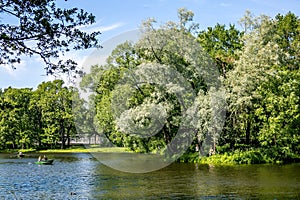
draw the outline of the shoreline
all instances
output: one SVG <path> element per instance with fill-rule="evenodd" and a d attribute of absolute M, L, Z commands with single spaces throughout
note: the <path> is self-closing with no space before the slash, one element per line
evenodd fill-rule
<path fill-rule="evenodd" d="M 261 153 L 261 155 L 254 151 L 245 151 L 243 152 L 233 152 L 221 154 L 217 154 L 210 156 L 199 157 L 198 153 L 188 153 L 183 155 L 177 160 L 174 162 L 181 163 L 193 163 L 213 165 L 241 165 L 264 164 L 283 164 L 300 163 L 300 156 L 291 157 L 284 160 L 277 160 Z M 91 148 L 87 148 L 80 146 L 75 146 L 65 149 L 47 149 L 43 150 L 29 149 L 13 149 L 1 150 L 0 154 L 14 154 L 17 156 L 18 152 L 21 152 L 25 154 L 49 154 L 54 153 L 52 154 L 67 153 L 65 154 L 72 153 L 134 153 L 134 152 L 124 147 L 93 147 L 91 144 Z"/>
<path fill-rule="evenodd" d="M 32 153 L 37 153 L 35 154 L 42 153 L 89 153 L 100 152 L 105 153 L 105 152 L 109 153 L 118 152 L 118 153 L 127 152 L 125 153 L 133 152 L 128 149 L 129 148 L 119 147 L 93 147 L 89 148 L 81 147 L 70 147 L 72 148 L 60 149 L 46 149 L 42 150 L 30 149 L 12 149 L 2 150 L 1 149 L 0 154 L 16 154 L 19 152 L 21 152 L 25 154 Z"/>

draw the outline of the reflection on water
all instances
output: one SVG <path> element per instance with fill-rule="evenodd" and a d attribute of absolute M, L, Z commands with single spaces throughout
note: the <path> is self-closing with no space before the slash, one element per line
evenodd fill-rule
<path fill-rule="evenodd" d="M 98 160 L 105 165 L 118 171 L 126 172 L 131 173 L 145 173 L 149 172 L 156 171 L 169 165 L 172 163 L 172 159 L 168 162 L 166 162 L 165 157 L 164 155 L 155 154 L 133 153 L 93 153 L 92 155 Z"/>
<path fill-rule="evenodd" d="M 11 158 L 6 155 L 0 155 L 0 199 L 109 199 L 300 199 L 300 164 L 282 165 L 262 165 L 240 166 L 219 166 L 176 163 L 160 170 L 149 173 L 139 174 L 123 173 L 104 166 L 94 159 L 88 154 L 52 154 L 47 157 L 55 159 L 54 164 L 49 166 L 42 166 L 33 164 L 37 158 L 28 158 L 23 159 Z"/>
<path fill-rule="evenodd" d="M 299 199 L 300 177 L 300 165 L 298 164 L 280 166 L 278 165 L 262 165 L 240 166 L 221 166 L 189 164 L 175 163 L 161 170 L 155 172 L 143 174 L 130 174 L 118 172 L 99 165 L 97 171 L 101 171 L 101 174 L 108 177 L 105 183 L 98 183 L 93 194 L 96 199 L 106 198 L 111 199 L 155 199 L 159 198 L 166 199 Z"/>
<path fill-rule="evenodd" d="M 91 185 L 90 183 L 94 182 L 93 177 L 91 174 L 96 164 L 95 162 L 91 160 L 89 154 L 78 154 L 75 156 L 71 156 L 61 154 L 57 155 L 50 155 L 47 157 L 55 159 L 53 165 L 37 165 L 33 163 L 37 160 L 38 155 L 32 157 L 36 158 L 26 158 L 22 159 L 14 158 L 1 158 L 0 154 L 0 199 L 56 199 L 78 199 L 79 196 L 86 196 L 90 194 Z M 76 193 L 76 198 L 73 194 Z"/>

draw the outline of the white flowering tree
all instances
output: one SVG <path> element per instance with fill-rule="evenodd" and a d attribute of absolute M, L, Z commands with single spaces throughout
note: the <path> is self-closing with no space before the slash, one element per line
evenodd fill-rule
<path fill-rule="evenodd" d="M 107 137 L 116 144 L 130 147 L 134 150 L 148 152 L 163 150 L 169 152 L 169 155 L 182 153 L 178 149 L 187 149 L 193 141 L 198 142 L 197 137 L 202 138 L 212 134 L 216 145 L 216 138 L 224 120 L 213 118 L 213 115 L 223 113 L 217 111 L 226 106 L 218 104 L 216 95 L 221 87 L 218 69 L 208 54 L 204 52 L 197 40 L 196 33 L 198 25 L 193 22 L 193 13 L 185 9 L 178 9 L 179 23 L 171 22 L 158 26 L 154 19 L 150 19 L 142 24 L 142 37 L 135 45 L 128 42 L 118 46 L 112 53 L 106 65 L 99 67 L 98 78 L 94 78 L 92 73 L 84 78 L 85 86 L 95 88 L 96 94 L 97 118 Z M 198 108 L 203 105 L 199 103 L 202 95 L 207 96 L 209 93 L 207 108 Z M 205 122 L 200 121 L 201 110 L 206 109 L 207 114 L 202 116 Z M 96 84 L 89 84 L 90 80 L 97 80 Z M 202 144 L 206 142 L 198 140 Z M 217 110 L 215 106 L 220 106 Z"/>
<path fill-rule="evenodd" d="M 299 142 L 299 138 L 295 133 L 300 129 L 294 126 L 298 120 L 299 110 L 297 105 L 299 105 L 299 99 L 296 94 L 299 94 L 299 89 L 296 89 L 296 85 L 299 81 L 299 24 L 299 20 L 293 13 L 288 13 L 286 16 L 278 15 L 273 19 L 263 16 L 251 18 L 251 14 L 247 13 L 243 20 L 246 32 L 243 38 L 245 45 L 239 53 L 239 59 L 235 61 L 235 65 L 233 70 L 229 72 L 227 78 L 224 82 L 227 88 L 228 116 L 226 124 L 227 136 L 232 145 L 245 145 L 249 148 L 261 147 L 269 149 L 273 146 L 282 149 L 278 151 L 291 152 L 291 148 L 296 151 L 297 142 Z M 288 151 L 284 148 L 290 149 Z"/>

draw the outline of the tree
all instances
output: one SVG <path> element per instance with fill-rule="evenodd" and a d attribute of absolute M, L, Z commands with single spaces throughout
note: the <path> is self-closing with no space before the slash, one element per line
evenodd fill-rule
<path fill-rule="evenodd" d="M 89 137 L 96 131 L 92 129 L 88 126 L 96 127 L 98 134 L 103 133 L 105 137 L 110 139 L 110 141 L 120 146 L 124 146 L 126 142 L 125 135 L 120 133 L 116 129 L 116 127 L 113 114 L 111 108 L 112 92 L 114 88 L 118 82 L 123 76 L 126 71 L 131 68 L 135 68 L 137 65 L 133 46 L 130 42 L 126 42 L 117 46 L 107 60 L 107 64 L 100 66 L 96 65 L 91 67 L 91 72 L 85 75 L 80 83 L 80 88 L 86 92 L 94 92 L 95 96 L 89 99 L 88 106 L 89 110 L 86 114 L 85 118 L 90 120 L 84 125 L 84 121 L 77 123 L 85 129 L 90 131 L 90 133 L 85 133 L 85 135 Z M 91 117 L 90 115 L 95 112 L 96 117 Z"/>
<path fill-rule="evenodd" d="M 34 139 L 35 143 L 38 148 L 42 148 L 42 144 L 43 126 L 44 126 L 42 118 L 42 108 L 40 105 L 41 96 L 43 95 L 43 91 L 42 91 L 38 89 L 34 91 L 33 90 L 31 97 L 28 108 L 31 115 L 29 116 L 31 116 L 32 130 L 35 134 L 34 135 Z"/>
<path fill-rule="evenodd" d="M 237 51 L 241 50 L 243 46 L 242 37 L 243 33 L 236 29 L 234 25 L 230 25 L 228 29 L 223 25 L 218 24 L 213 27 L 208 27 L 208 29 L 200 32 L 198 35 L 198 39 L 201 45 L 204 49 L 206 51 L 214 58 L 219 68 L 220 73 L 226 78 L 226 73 L 233 68 L 233 64 L 238 58 Z"/>
<path fill-rule="evenodd" d="M 34 133 L 32 130 L 32 126 L 33 124 L 31 120 L 31 114 L 28 109 L 30 100 L 32 93 L 31 89 L 26 88 L 20 89 L 10 88 L 5 89 L 1 99 L 1 104 L 0 117 L 1 115 L 0 128 L 1 132 L 0 137 L 1 142 L 4 147 L 17 148 L 28 148 L 34 141 Z"/>
<path fill-rule="evenodd" d="M 294 14 L 288 13 L 286 16 L 278 15 L 273 19 L 263 16 L 248 20 L 255 22 L 255 25 L 244 35 L 243 39 L 245 44 L 240 53 L 239 58 L 234 64 L 234 69 L 229 72 L 227 78 L 224 82 L 227 88 L 227 93 L 228 109 L 229 115 L 226 122 L 227 135 L 232 147 L 239 148 L 244 145 L 250 148 L 263 148 L 273 159 L 285 159 L 289 157 L 294 153 L 299 151 L 299 137 L 297 134 L 299 127 L 295 124 L 299 123 L 299 57 L 298 53 L 299 37 L 298 31 L 300 26 L 299 20 Z"/>
<path fill-rule="evenodd" d="M 212 93 L 209 99 L 215 99 L 214 92 L 219 90 L 220 84 L 218 71 L 209 55 L 203 51 L 194 34 L 198 26 L 193 21 L 193 13 L 185 9 L 178 9 L 179 22 L 168 22 L 156 28 L 155 20 L 151 19 L 143 23 L 142 28 L 143 34 L 140 40 L 135 44 L 125 43 L 117 47 L 109 58 L 107 64 L 103 66 L 93 66 L 90 73 L 83 78 L 82 86 L 95 92 L 95 102 L 98 124 L 109 139 L 117 145 L 126 146 L 136 151 L 149 152 L 164 152 L 175 157 L 181 154 L 180 150 L 187 149 L 197 134 L 203 134 L 198 132 L 197 123 L 191 124 L 191 120 L 198 120 L 187 117 L 192 112 L 193 117 L 199 107 L 193 107 L 194 111 L 190 109 L 196 97 L 201 91 L 205 94 Z M 213 111 L 208 116 L 212 117 Z M 209 130 L 212 132 L 217 130 Z"/>
<path fill-rule="evenodd" d="M 76 136 L 72 106 L 72 96 L 78 95 L 78 92 L 71 87 L 69 88 L 65 87 L 63 80 L 56 80 L 54 81 L 40 84 L 34 92 L 32 89 L 26 88 L 19 89 L 10 87 L 0 92 L 0 138 L 1 144 L 0 148 L 10 148 L 14 149 L 19 148 L 37 148 L 54 147 L 59 143 L 61 143 L 61 148 L 64 148 L 70 145 L 70 138 Z"/>
<path fill-rule="evenodd" d="M 23 55 L 28 56 L 38 55 L 43 60 L 46 65 L 46 70 L 47 74 L 52 74 L 55 72 L 63 72 L 63 73 L 72 71 L 79 72 L 76 62 L 70 59 L 64 61 L 58 57 L 72 49 L 76 50 L 85 49 L 93 47 L 100 47 L 97 38 L 100 32 L 96 32 L 88 33 L 80 30 L 80 26 L 89 25 L 95 23 L 95 16 L 77 8 L 68 9 L 58 8 L 55 0 L 0 0 L 0 14 L 7 15 L 18 22 L 15 24 L 1 21 L 0 28 L 0 65 L 8 64 L 14 67 L 16 63 L 20 63 Z"/>
<path fill-rule="evenodd" d="M 272 76 L 270 76 L 268 82 L 262 84 L 257 90 L 259 102 L 255 106 L 255 115 L 259 124 L 259 129 L 258 140 L 263 148 L 268 149 L 274 149 L 275 153 L 271 151 L 273 157 L 278 159 L 287 159 L 292 153 L 296 153 L 300 151 L 299 146 L 300 138 L 299 134 L 300 128 L 299 124 L 300 122 L 300 87 L 299 89 L 300 81 L 300 75 L 299 71 L 290 71 L 286 70 L 284 71 L 280 71 Z"/>
<path fill-rule="evenodd" d="M 299 96 L 299 83 L 300 79 L 299 68 L 300 61 L 299 56 L 299 46 L 300 38 L 299 34 L 300 26 L 300 19 L 292 13 L 290 12 L 285 15 L 278 14 L 273 21 L 270 22 L 270 27 L 267 33 L 266 37 L 262 38 L 264 43 L 268 43 L 272 42 L 276 44 L 280 50 L 277 55 L 278 59 L 278 63 L 273 63 L 272 71 L 266 75 L 267 80 L 262 83 L 256 90 L 258 100 L 255 106 L 255 115 L 259 128 L 259 135 L 258 139 L 262 147 L 264 148 L 268 147 L 270 153 L 274 158 L 282 160 L 292 159 L 293 154 L 299 153 L 299 124 L 299 120 L 300 112 L 299 107 L 300 103 Z"/>
<path fill-rule="evenodd" d="M 288 69 L 289 70 L 299 70 L 300 56 L 300 21 L 299 17 L 294 14 L 290 12 L 289 11 L 286 15 L 282 15 L 280 14 L 276 15 L 275 20 L 273 23 L 273 28 L 270 30 L 272 31 L 269 38 L 266 38 L 266 41 L 270 40 L 276 42 L 277 45 L 278 43 L 279 48 L 286 54 L 280 58 L 281 65 Z"/>
<path fill-rule="evenodd" d="M 281 52 L 277 44 L 272 41 L 264 42 L 264 39 L 270 34 L 268 34 L 271 27 L 269 19 L 262 17 L 250 20 L 258 22 L 261 18 L 260 24 L 255 26 L 246 34 L 242 38 L 245 44 L 241 51 L 238 52 L 239 56 L 239 59 L 235 61 L 233 70 L 229 72 L 227 77 L 224 81 L 227 88 L 227 97 L 229 117 L 227 119 L 227 128 L 232 134 L 230 138 L 231 148 L 234 145 L 243 144 L 250 145 L 251 141 L 251 138 L 258 138 L 256 137 L 251 137 L 251 133 L 256 134 L 254 118 L 254 106 L 256 99 L 256 90 L 263 82 L 267 81 L 267 75 L 272 72 L 272 66 L 279 63 L 279 59 Z"/>
<path fill-rule="evenodd" d="M 40 137 L 42 143 L 45 144 L 50 145 L 51 148 L 55 146 L 59 142 L 61 143 L 61 147 L 63 150 L 66 146 L 66 141 L 69 146 L 70 138 L 71 136 L 75 136 L 75 127 L 73 119 L 72 106 L 72 95 L 74 91 L 70 88 L 65 87 L 63 80 L 56 80 L 52 82 L 48 82 L 40 84 L 35 92 L 41 95 L 37 104 L 39 108 L 41 113 L 42 133 Z"/>

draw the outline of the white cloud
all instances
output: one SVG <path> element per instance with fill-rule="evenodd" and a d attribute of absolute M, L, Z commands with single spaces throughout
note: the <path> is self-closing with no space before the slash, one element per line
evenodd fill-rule
<path fill-rule="evenodd" d="M 220 3 L 219 5 L 222 7 L 227 7 L 231 6 L 231 4 L 225 3 Z"/>
<path fill-rule="evenodd" d="M 101 26 L 100 23 L 102 22 L 99 22 L 92 25 L 79 27 L 81 28 L 80 29 L 86 32 L 91 33 L 97 31 L 99 31 L 103 33 L 104 32 L 113 30 L 123 26 L 125 24 L 120 22 L 116 23 L 106 26 Z"/>
<path fill-rule="evenodd" d="M 15 69 L 13 69 L 11 65 L 4 65 L 2 66 L 6 74 L 7 74 L 15 78 L 19 77 L 18 76 L 18 74 L 23 73 L 21 72 L 26 70 L 26 62 L 25 60 L 21 60 L 21 62 L 20 63 L 14 64 Z"/>
<path fill-rule="evenodd" d="M 118 28 L 123 26 L 125 24 L 121 23 L 115 23 L 117 24 L 113 24 L 109 26 L 103 26 L 99 27 L 100 31 L 103 32 L 110 31 Z"/>

